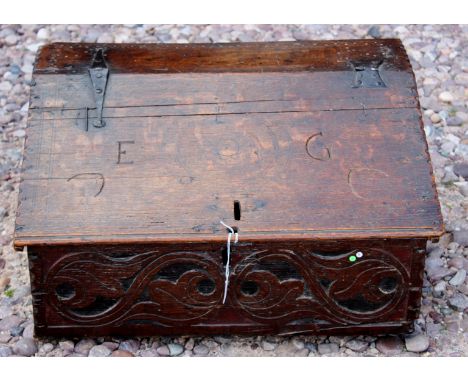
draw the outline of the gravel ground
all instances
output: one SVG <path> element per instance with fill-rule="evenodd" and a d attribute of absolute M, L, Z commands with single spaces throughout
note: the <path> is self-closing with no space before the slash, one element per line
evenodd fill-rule
<path fill-rule="evenodd" d="M 81 26 L 1 25 L 0 30 L 0 120 L 1 129 L 0 156 L 0 356 L 305 356 L 392 356 L 468 356 L 468 282 L 466 276 L 468 269 L 468 55 L 468 26 L 374 26 L 246 25 L 204 25 L 200 26 L 168 25 Z M 19 180 L 19 167 L 25 135 L 29 88 L 35 53 L 40 46 L 48 41 L 99 42 L 163 42 L 167 43 L 296 40 L 311 39 L 375 38 L 375 37 L 400 37 L 406 47 L 416 74 L 426 130 L 447 232 L 437 244 L 430 244 L 425 276 L 421 314 L 415 325 L 415 332 L 408 336 L 358 337 L 316 336 L 270 337 L 191 337 L 168 338 L 164 337 L 129 339 L 107 338 L 83 339 L 76 338 L 37 340 L 33 338 L 32 310 L 26 254 L 12 249 L 12 239 Z"/>

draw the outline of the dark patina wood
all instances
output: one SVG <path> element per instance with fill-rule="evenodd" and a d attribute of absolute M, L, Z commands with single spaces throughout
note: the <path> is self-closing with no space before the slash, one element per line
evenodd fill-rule
<path fill-rule="evenodd" d="M 419 310 L 426 239 L 436 238 L 444 231 L 421 119 L 414 77 L 406 54 L 399 40 L 356 40 L 316 42 L 164 45 L 152 44 L 52 44 L 42 48 L 35 66 L 15 239 L 16 247 L 28 247 L 37 335 L 130 335 L 228 333 L 375 333 L 408 330 Z M 231 277 L 226 304 L 222 304 L 227 233 L 220 220 L 237 228 L 241 240 L 232 247 Z"/>

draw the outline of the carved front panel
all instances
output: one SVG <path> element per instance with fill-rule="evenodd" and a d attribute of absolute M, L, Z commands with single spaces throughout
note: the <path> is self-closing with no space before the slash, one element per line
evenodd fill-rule
<path fill-rule="evenodd" d="M 93 333 L 109 333 L 123 333 L 129 328 L 144 328 L 143 333 L 163 334 L 168 333 L 213 331 L 214 323 L 221 334 L 226 328 L 239 326 L 234 332 L 260 332 L 315 331 L 325 328 L 334 328 L 365 325 L 382 322 L 406 322 L 409 291 L 415 289 L 411 274 L 414 252 L 410 247 L 352 249 L 335 252 L 321 252 L 314 247 L 300 246 L 293 248 L 254 246 L 234 246 L 226 304 L 222 304 L 224 289 L 224 267 L 222 249 L 204 248 L 192 251 L 172 251 L 170 247 L 153 250 L 135 249 L 135 253 L 94 249 L 51 253 L 48 261 L 43 261 L 42 285 L 33 281 L 33 295 L 42 299 L 41 306 L 36 307 L 42 314 L 36 314 L 36 325 L 41 328 L 93 328 Z M 46 317 L 47 323 L 41 322 L 41 317 Z"/>

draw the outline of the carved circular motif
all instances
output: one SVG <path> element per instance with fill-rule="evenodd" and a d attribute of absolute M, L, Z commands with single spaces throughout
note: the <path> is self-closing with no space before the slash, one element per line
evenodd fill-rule
<path fill-rule="evenodd" d="M 274 130 L 267 126 L 260 126 L 240 128 L 228 128 L 221 123 L 217 128 L 223 131 L 215 132 L 207 128 L 193 128 L 188 134 L 177 134 L 177 163 L 184 168 L 187 175 L 198 177 L 201 172 L 206 173 L 207 170 L 214 170 L 224 172 L 230 177 L 238 175 L 246 176 L 250 175 L 255 176 L 266 171 L 274 165 L 278 166 L 282 161 L 288 161 L 287 150 L 282 151 L 279 143 L 291 140 L 286 131 Z M 200 166 L 200 159 L 204 165 Z"/>

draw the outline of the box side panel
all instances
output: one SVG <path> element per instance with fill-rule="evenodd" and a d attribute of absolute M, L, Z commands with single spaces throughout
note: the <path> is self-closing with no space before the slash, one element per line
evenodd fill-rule
<path fill-rule="evenodd" d="M 183 247 L 166 245 L 148 246 L 124 246 L 43 247 L 32 249 L 40 256 L 43 282 L 40 286 L 34 279 L 36 334 L 41 335 L 86 335 L 90 336 L 119 335 L 229 334 L 364 333 L 396 332 L 410 328 L 418 300 L 417 289 L 421 286 L 419 268 L 414 265 L 414 251 L 421 249 L 423 241 L 405 240 L 382 241 L 331 242 L 318 244 L 313 242 L 273 244 L 240 242 L 232 248 L 231 272 L 226 303 L 222 303 L 224 294 L 225 246 L 210 244 L 194 244 Z"/>

